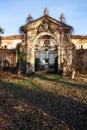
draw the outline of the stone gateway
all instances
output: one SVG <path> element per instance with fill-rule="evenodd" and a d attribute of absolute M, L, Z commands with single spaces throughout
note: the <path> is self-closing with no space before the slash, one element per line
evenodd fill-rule
<path fill-rule="evenodd" d="M 74 55 L 73 54 L 75 48 L 74 44 L 69 41 L 69 37 L 71 30 L 72 32 L 72 27 L 68 25 L 67 25 L 62 21 L 58 21 L 55 19 L 49 16 L 48 10 L 46 9 L 45 8 L 44 15 L 45 16 L 39 17 L 41 18 L 35 20 L 31 19 L 30 15 L 29 15 L 27 24 L 22 27 L 22 31 L 23 29 L 25 39 L 24 40 L 24 44 L 26 47 L 26 73 L 28 73 L 35 72 L 36 68 L 35 63 L 37 59 L 39 62 L 39 67 L 44 66 L 48 66 L 48 68 L 56 68 L 57 72 L 63 71 L 63 66 L 67 67 L 67 69 L 71 68 L 72 64 L 73 64 L 73 60 L 72 60 Z"/>
<path fill-rule="evenodd" d="M 2 37 L 0 37 L 0 66 L 6 62 L 7 63 L 8 61 L 8 64 L 5 64 L 5 66 L 9 67 L 17 66 L 19 61 L 18 62 L 19 58 L 18 51 L 17 49 L 20 44 L 24 50 L 25 56 L 24 58 L 25 62 L 25 66 L 24 70 L 25 70 L 27 74 L 34 73 L 38 70 L 53 71 L 51 72 L 61 73 L 64 75 L 71 73 L 72 70 L 78 70 L 78 71 L 87 73 L 87 36 L 73 35 L 71 34 L 73 29 L 72 26 L 67 25 L 65 22 L 65 18 L 63 14 L 61 14 L 60 19 L 61 20 L 57 20 L 49 16 L 49 12 L 47 8 L 45 8 L 43 15 L 43 16 L 35 20 L 34 21 L 30 13 L 27 19 L 27 23 L 23 26 L 20 27 L 20 29 L 22 33 L 21 35 L 17 35 Z M 14 57 L 15 61 L 11 58 L 11 57 Z M 4 59 L 1 58 L 4 57 Z"/>

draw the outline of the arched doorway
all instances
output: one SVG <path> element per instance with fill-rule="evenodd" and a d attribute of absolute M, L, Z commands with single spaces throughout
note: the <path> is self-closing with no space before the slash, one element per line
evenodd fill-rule
<path fill-rule="evenodd" d="M 38 70 L 42 71 L 40 70 L 44 70 L 50 72 L 54 72 L 56 71 L 58 66 L 57 62 L 58 58 L 56 57 L 58 57 L 58 53 L 57 46 L 58 46 L 56 40 L 50 35 L 43 35 L 39 37 L 38 37 L 35 44 L 35 68 L 36 72 Z"/>

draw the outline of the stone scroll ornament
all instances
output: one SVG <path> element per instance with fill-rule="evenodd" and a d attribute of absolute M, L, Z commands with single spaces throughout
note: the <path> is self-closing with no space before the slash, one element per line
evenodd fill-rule
<path fill-rule="evenodd" d="M 47 21 L 43 21 L 43 23 L 38 27 L 38 31 L 39 33 L 42 32 L 47 32 L 49 29 L 49 23 Z"/>

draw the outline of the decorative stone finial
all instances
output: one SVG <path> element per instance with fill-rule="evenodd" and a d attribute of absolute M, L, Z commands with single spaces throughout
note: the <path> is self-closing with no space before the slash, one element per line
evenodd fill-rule
<path fill-rule="evenodd" d="M 28 24 L 29 23 L 32 22 L 33 18 L 32 17 L 30 13 L 27 19 Z"/>
<path fill-rule="evenodd" d="M 60 18 L 61 22 L 65 22 L 65 19 L 64 14 L 61 14 Z"/>
<path fill-rule="evenodd" d="M 44 15 L 49 15 L 49 12 L 47 8 L 45 8 L 44 13 Z"/>

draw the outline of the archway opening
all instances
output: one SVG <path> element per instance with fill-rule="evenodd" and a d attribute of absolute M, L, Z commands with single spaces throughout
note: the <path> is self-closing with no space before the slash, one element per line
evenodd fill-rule
<path fill-rule="evenodd" d="M 56 41 L 52 36 L 46 35 L 39 37 L 36 42 L 35 47 L 35 71 L 44 71 L 42 70 L 53 73 L 56 72 L 57 72 L 58 62 L 57 64 L 58 58 L 57 42 Z"/>

